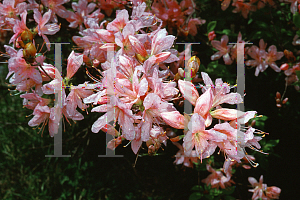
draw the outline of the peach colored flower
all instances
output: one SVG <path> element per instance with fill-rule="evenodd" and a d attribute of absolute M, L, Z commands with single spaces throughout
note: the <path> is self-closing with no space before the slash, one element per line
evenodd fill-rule
<path fill-rule="evenodd" d="M 223 55 L 223 59 L 226 65 L 228 65 L 232 64 L 232 61 L 229 55 L 230 51 L 230 47 L 231 49 L 232 45 L 227 45 L 228 41 L 229 40 L 227 35 L 223 35 L 220 42 L 215 40 L 211 41 L 212 46 L 218 50 L 219 50 L 218 52 L 211 56 L 211 60 L 215 60 L 220 59 Z"/>

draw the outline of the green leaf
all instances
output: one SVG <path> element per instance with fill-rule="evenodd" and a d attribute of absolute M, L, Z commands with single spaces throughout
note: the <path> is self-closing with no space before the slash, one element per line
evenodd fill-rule
<path fill-rule="evenodd" d="M 202 195 L 202 194 L 198 192 L 195 192 L 191 194 L 189 198 L 189 200 L 197 200 L 201 199 Z"/>
<path fill-rule="evenodd" d="M 223 34 L 228 35 L 232 32 L 231 31 L 230 29 L 225 29 L 221 32 L 223 32 Z"/>
<path fill-rule="evenodd" d="M 193 186 L 191 190 L 197 191 L 202 190 L 203 190 L 202 186 L 200 185 L 197 185 Z"/>
<path fill-rule="evenodd" d="M 298 70 L 296 71 L 295 71 L 298 78 L 300 81 L 300 71 Z"/>
<path fill-rule="evenodd" d="M 300 31 L 299 29 L 296 33 L 299 37 L 300 35 Z"/>
<path fill-rule="evenodd" d="M 300 28 L 300 15 L 297 11 L 293 16 L 293 21 L 296 27 Z"/>
<path fill-rule="evenodd" d="M 222 190 L 223 192 L 223 194 L 229 195 L 233 193 L 235 189 L 235 186 L 231 186 L 233 187 L 229 187 L 227 188 Z"/>
<path fill-rule="evenodd" d="M 269 144 L 273 146 L 273 147 L 277 145 L 279 143 L 279 139 L 275 140 L 271 140 L 267 142 Z"/>
<path fill-rule="evenodd" d="M 230 35 L 231 31 L 230 29 L 225 29 L 222 31 L 216 31 L 216 33 L 221 34 Z"/>
<path fill-rule="evenodd" d="M 69 177 L 68 176 L 64 176 L 63 180 L 59 181 L 61 182 L 61 185 L 66 181 L 70 180 L 69 179 Z"/>
<path fill-rule="evenodd" d="M 253 21 L 252 17 L 250 20 L 249 18 L 248 24 L 249 24 Z"/>
<path fill-rule="evenodd" d="M 214 30 L 216 26 L 217 22 L 218 21 L 212 21 L 208 23 L 207 27 L 207 31 L 208 33 Z"/>

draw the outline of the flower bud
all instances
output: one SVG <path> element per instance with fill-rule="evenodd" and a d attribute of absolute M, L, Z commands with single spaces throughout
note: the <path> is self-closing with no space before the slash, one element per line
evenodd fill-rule
<path fill-rule="evenodd" d="M 281 106 L 281 104 L 276 104 L 276 105 L 279 109 Z"/>
<path fill-rule="evenodd" d="M 279 99 L 281 98 L 281 94 L 278 92 L 276 92 L 276 98 Z"/>
<path fill-rule="evenodd" d="M 278 104 L 282 101 L 280 99 L 276 99 L 276 103 Z"/>
<path fill-rule="evenodd" d="M 185 73 L 183 69 L 181 68 L 178 69 L 178 74 L 179 76 L 184 78 L 185 77 Z"/>
<path fill-rule="evenodd" d="M 281 65 L 280 68 L 282 70 L 287 70 L 289 67 L 290 66 L 286 63 L 285 63 Z"/>
<path fill-rule="evenodd" d="M 288 98 L 285 98 L 282 102 L 282 104 L 286 104 L 288 100 Z"/>
<path fill-rule="evenodd" d="M 208 37 L 209 41 L 211 41 L 215 39 L 216 37 L 216 35 L 214 31 L 212 31 L 208 33 Z"/>
<path fill-rule="evenodd" d="M 177 82 L 180 78 L 181 80 L 181 76 L 177 73 L 174 78 L 175 78 L 175 79 Z"/>
<path fill-rule="evenodd" d="M 34 44 L 30 42 L 25 45 L 25 49 L 23 51 L 23 56 L 25 59 L 26 60 L 31 63 L 34 62 L 36 53 L 37 51 L 34 45 L 32 45 Z"/>
<path fill-rule="evenodd" d="M 194 69 L 195 69 L 196 73 L 199 69 L 200 63 L 201 63 L 199 58 L 195 56 L 193 56 L 193 58 L 192 56 L 188 62 L 188 64 L 189 68 Z"/>
<path fill-rule="evenodd" d="M 33 39 L 33 35 L 30 30 L 27 30 L 27 29 L 23 31 L 21 35 L 21 38 L 23 42 L 25 42 L 29 40 L 31 42 Z"/>

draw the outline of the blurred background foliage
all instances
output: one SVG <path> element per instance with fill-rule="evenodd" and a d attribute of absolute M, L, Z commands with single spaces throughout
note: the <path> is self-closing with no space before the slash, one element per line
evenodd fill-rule
<path fill-rule="evenodd" d="M 85 119 L 69 126 L 66 122 L 63 137 L 63 154 L 72 156 L 69 158 L 45 158 L 45 155 L 53 155 L 53 138 L 49 138 L 46 128 L 42 138 L 40 130 L 29 127 L 27 123 L 31 118 L 32 111 L 22 107 L 22 99 L 13 92 L 14 87 L 7 84 L 5 77 L 8 71 L 7 64 L 0 64 L 1 85 L 0 90 L 0 199 L 142 199 L 148 200 L 185 199 L 230 199 L 199 183 L 210 174 L 205 169 L 206 160 L 192 169 L 174 165 L 174 156 L 178 149 L 168 141 L 167 147 L 160 151 L 158 156 L 142 156 L 138 157 L 131 151 L 130 146 L 123 148 L 124 143 L 117 148 L 116 153 L 125 156 L 121 158 L 99 158 L 98 155 L 104 155 L 106 146 L 105 141 L 105 133 L 94 134 L 90 130 L 92 124 L 99 116 L 95 113 L 86 115 Z M 271 186 L 277 186 L 281 188 L 281 199 L 292 199 L 298 185 L 294 174 L 298 169 L 296 163 L 299 150 L 300 94 L 291 86 L 287 87 L 285 95 L 289 100 L 287 104 L 280 108 L 276 108 L 275 95 L 277 91 L 284 92 L 285 88 L 284 74 L 268 69 L 257 77 L 254 76 L 254 69 L 246 68 L 246 89 L 245 104 L 246 110 L 255 110 L 266 117 L 257 120 L 256 128 L 263 130 L 269 133 L 261 143 L 265 152 L 271 152 L 268 156 L 248 150 L 248 153 L 255 156 L 261 166 L 247 170 L 238 167 L 232 179 L 237 183 L 233 188 L 234 192 L 222 191 L 240 199 L 250 199 L 252 195 L 248 190 L 250 185 L 247 179 L 251 175 L 257 179 L 264 174 L 264 182 Z M 230 42 L 236 42 L 238 32 L 241 32 L 245 41 L 249 41 L 258 46 L 259 39 L 263 38 L 269 45 L 275 44 L 279 52 L 288 49 L 294 52 L 298 50 L 291 43 L 296 30 L 292 23 L 292 17 L 289 13 L 289 5 L 281 4 L 277 2 L 281 9 L 272 9 L 267 6 L 244 19 L 240 14 L 233 14 L 231 6 L 225 11 L 221 10 L 219 0 L 196 0 L 196 12 L 193 17 L 200 17 L 206 19 L 206 23 L 198 28 L 198 35 L 184 37 L 178 36 L 176 42 L 201 42 L 201 45 L 192 45 L 193 54 L 200 58 L 201 64 L 199 72 L 205 71 L 211 76 L 212 80 L 222 77 L 223 81 L 234 84 L 236 80 L 236 65 L 225 66 L 223 60 L 211 61 L 210 57 L 214 52 L 207 41 L 207 24 L 211 21 L 216 21 L 215 31 L 219 40 L 223 34 L 227 33 Z M 69 28 L 67 20 L 59 19 L 62 27 L 56 36 L 49 36 L 49 40 L 53 42 L 69 42 L 71 45 L 62 45 L 63 51 L 63 63 L 66 64 L 66 60 L 73 48 L 72 35 L 78 35 L 77 30 Z M 88 79 L 82 66 L 74 81 L 79 84 Z M 221 155 L 214 155 L 214 167 L 221 167 L 224 159 Z M 53 46 L 46 62 L 53 64 L 54 54 Z M 7 43 L 12 34 L 8 33 L 1 45 L 1 51 L 4 51 L 3 45 Z M 176 45 L 179 51 L 183 50 L 183 45 Z M 64 4 L 66 8 L 71 8 L 71 3 Z M 40 38 L 36 43 L 42 43 Z M 205 197 L 201 194 L 210 194 Z M 32 11 L 28 18 L 32 17 Z"/>

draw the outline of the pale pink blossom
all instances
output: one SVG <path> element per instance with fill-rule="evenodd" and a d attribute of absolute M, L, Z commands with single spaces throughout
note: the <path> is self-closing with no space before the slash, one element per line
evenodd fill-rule
<path fill-rule="evenodd" d="M 77 56 L 74 51 L 72 51 L 68 58 L 67 69 L 67 74 L 66 78 L 71 79 L 73 76 L 77 71 L 79 69 L 83 62 L 83 55 L 79 55 Z"/>
<path fill-rule="evenodd" d="M 231 186 L 232 182 L 233 183 L 235 182 L 231 180 L 231 174 L 227 174 L 225 177 L 221 170 L 217 170 L 212 168 L 208 163 L 206 166 L 207 171 L 211 172 L 211 173 L 207 178 L 200 181 L 208 185 L 211 185 L 211 188 L 215 188 L 219 189 L 220 186 L 223 190 L 224 189 L 227 187 Z"/>
<path fill-rule="evenodd" d="M 263 181 L 263 175 L 261 175 L 261 176 L 258 183 L 255 178 L 251 177 L 248 177 L 248 180 L 251 184 L 254 189 L 250 189 L 247 191 L 252 192 L 253 192 L 252 200 L 256 200 L 260 198 L 264 200 L 279 199 L 279 195 L 281 191 L 281 189 L 277 187 L 273 186 L 271 187 L 267 187 L 267 184 L 264 184 Z"/>
<path fill-rule="evenodd" d="M 250 11 L 255 11 L 256 9 L 257 8 L 250 3 L 252 2 L 248 3 L 245 3 L 244 0 L 234 0 L 232 4 L 232 6 L 236 6 L 236 8 L 231 12 L 236 13 L 241 12 L 242 15 L 246 20 Z"/>
<path fill-rule="evenodd" d="M 188 128 L 189 130 L 185 136 L 183 145 L 185 153 L 188 157 L 191 153 L 195 146 L 196 154 L 199 158 L 200 156 L 201 162 L 203 157 L 205 158 L 210 156 L 214 152 L 217 145 L 213 142 L 222 142 L 222 141 L 227 139 L 227 136 L 221 133 L 211 129 L 212 130 L 205 130 L 205 120 L 201 116 L 196 113 L 194 113 L 191 118 L 189 123 L 188 124 Z"/>
<path fill-rule="evenodd" d="M 50 42 L 46 35 L 53 35 L 59 31 L 60 27 L 57 23 L 47 24 L 50 19 L 52 10 L 50 10 L 47 12 L 42 16 L 38 9 L 35 9 L 34 12 L 34 18 L 35 20 L 38 24 L 36 32 L 38 32 L 39 35 L 42 36 L 46 44 L 48 51 L 50 51 Z"/>
<path fill-rule="evenodd" d="M 211 60 L 215 60 L 220 59 L 223 55 L 223 59 L 226 65 L 228 65 L 232 64 L 232 61 L 229 54 L 230 52 L 230 47 L 231 49 L 232 45 L 227 45 L 228 41 L 229 40 L 227 35 L 223 35 L 220 41 L 215 40 L 211 41 L 212 46 L 218 50 L 218 52 L 211 56 Z"/>
<path fill-rule="evenodd" d="M 50 21 L 56 23 L 58 22 L 56 15 L 56 14 L 62 18 L 68 18 L 70 14 L 70 11 L 67 11 L 67 10 L 62 4 L 68 3 L 71 0 L 41 0 L 42 3 L 52 11 Z"/>

